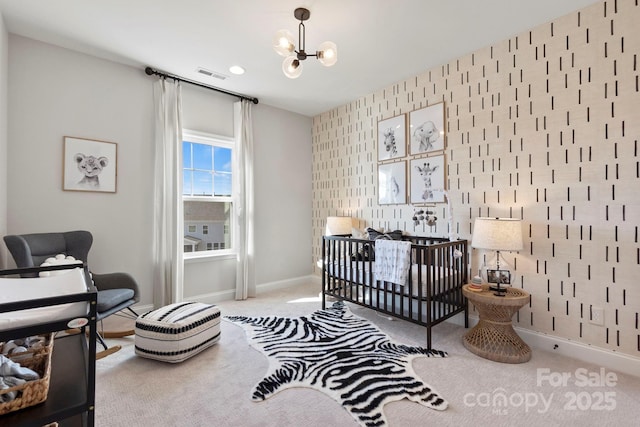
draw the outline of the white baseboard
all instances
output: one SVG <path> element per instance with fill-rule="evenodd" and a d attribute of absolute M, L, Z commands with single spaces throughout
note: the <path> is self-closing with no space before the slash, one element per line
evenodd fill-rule
<path fill-rule="evenodd" d="M 265 283 L 256 286 L 258 295 L 261 292 L 271 290 L 281 289 L 293 286 L 297 286 L 307 284 L 312 281 L 314 281 L 314 275 L 310 275 L 308 276 L 303 276 L 296 278 L 288 279 L 284 280 Z"/>
<path fill-rule="evenodd" d="M 640 358 L 624 354 L 594 346 L 577 342 L 564 338 L 554 336 L 518 327 L 513 327 L 517 332 L 530 347 L 544 350 L 570 357 L 600 366 L 605 367 L 613 371 L 635 376 L 640 376 Z"/>
<path fill-rule="evenodd" d="M 198 295 L 184 298 L 184 301 L 195 302 L 199 302 L 207 304 L 214 304 L 218 303 L 222 301 L 233 300 L 235 297 L 235 289 L 226 290 L 210 293 Z"/>
<path fill-rule="evenodd" d="M 184 301 L 195 302 L 200 302 L 210 304 L 215 304 L 227 300 L 233 300 L 235 297 L 235 290 L 226 290 L 223 291 L 205 294 L 189 297 L 184 298 Z M 146 313 L 155 309 L 154 304 L 146 304 L 142 305 L 136 305 L 132 307 L 136 313 L 140 315 Z"/>
<path fill-rule="evenodd" d="M 256 292 L 258 295 L 262 292 L 271 290 L 284 289 L 293 286 L 307 284 L 311 281 L 315 281 L 314 276 L 310 275 L 284 280 L 271 282 L 260 284 L 256 286 Z M 230 289 L 221 291 L 193 296 L 184 298 L 185 301 L 195 301 L 210 304 L 215 304 L 221 302 L 235 299 L 235 289 Z"/>
<path fill-rule="evenodd" d="M 609 369 L 615 372 L 618 372 L 638 377 L 640 372 L 640 358 L 635 357 L 628 355 L 559 337 L 514 326 L 514 328 L 523 340 L 533 349 L 538 349 L 559 354 Z M 460 326 L 464 326 L 464 315 L 461 313 L 447 320 L 447 321 Z M 474 316 L 469 316 L 469 328 L 474 326 L 478 323 L 478 318 Z"/>

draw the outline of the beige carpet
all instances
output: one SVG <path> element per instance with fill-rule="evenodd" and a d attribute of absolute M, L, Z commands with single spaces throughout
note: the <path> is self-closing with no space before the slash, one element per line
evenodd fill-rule
<path fill-rule="evenodd" d="M 238 326 L 223 320 L 221 340 L 218 344 L 182 364 L 173 365 L 134 356 L 133 337 L 107 340 L 111 344 L 122 344 L 122 350 L 97 362 L 96 425 L 102 427 L 173 426 L 256 426 L 358 426 L 351 416 L 329 397 L 312 389 L 300 388 L 285 390 L 262 402 L 250 401 L 250 392 L 267 370 L 267 361 L 259 352 L 250 347 L 243 330 Z M 390 426 L 559 426 L 569 425 L 596 426 L 636 426 L 640 414 L 640 378 L 618 374 L 614 385 L 595 386 L 591 380 L 600 377 L 601 367 L 535 349 L 530 363 L 514 365 L 492 362 L 473 355 L 463 347 L 461 340 L 466 330 L 456 325 L 445 323 L 434 328 L 433 348 L 449 352 L 449 358 L 420 358 L 413 361 L 414 370 L 449 402 L 449 408 L 441 413 L 406 400 L 385 405 L 385 412 Z M 317 285 L 311 285 L 267 292 L 247 301 L 227 301 L 219 304 L 223 315 L 264 315 L 297 316 L 308 314 L 320 308 Z M 375 323 L 395 340 L 411 345 L 424 345 L 425 328 L 397 320 L 389 320 L 370 310 L 351 305 L 352 312 Z M 571 375 L 565 382 L 553 383 L 563 375 Z"/>

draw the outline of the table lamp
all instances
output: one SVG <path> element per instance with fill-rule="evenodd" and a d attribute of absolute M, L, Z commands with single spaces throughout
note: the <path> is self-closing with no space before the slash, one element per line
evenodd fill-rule
<path fill-rule="evenodd" d="M 329 236 L 336 235 L 348 235 L 352 234 L 352 217 L 345 217 L 331 216 L 327 218 L 325 231 L 325 235 Z"/>
<path fill-rule="evenodd" d="M 488 270 L 488 282 L 492 283 L 496 283 L 496 287 L 489 287 L 499 296 L 504 296 L 507 290 L 499 286 L 503 283 L 507 283 L 506 278 L 511 276 L 509 270 L 501 270 L 500 265 L 500 251 L 517 251 L 523 249 L 522 228 L 521 219 L 507 218 L 477 217 L 474 222 L 474 226 L 471 246 L 473 248 L 491 250 L 496 251 L 496 270 Z M 489 272 L 494 272 L 491 278 Z"/>

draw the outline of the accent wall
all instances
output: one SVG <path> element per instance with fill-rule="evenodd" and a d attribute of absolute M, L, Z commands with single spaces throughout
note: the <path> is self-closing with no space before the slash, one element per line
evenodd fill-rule
<path fill-rule="evenodd" d="M 531 304 L 521 309 L 513 321 L 519 327 L 636 357 L 640 356 L 640 287 L 636 284 L 640 273 L 640 199 L 637 193 L 640 180 L 640 162 L 638 150 L 640 90 L 639 86 L 640 8 L 635 0 L 603 1 L 454 60 L 322 114 L 313 118 L 313 260 L 321 258 L 321 240 L 327 215 L 356 217 L 359 228 L 400 229 L 415 235 L 448 236 L 449 232 L 470 240 L 474 221 L 478 216 L 513 217 L 523 220 L 524 250 L 505 254 L 515 273 L 513 285 L 531 293 Z M 412 217 L 418 205 L 378 205 L 377 122 L 439 103 L 444 103 L 446 140 L 445 155 L 445 179 L 453 215 L 442 202 L 431 207 L 438 219 L 434 226 L 414 225 Z M 472 276 L 488 254 L 471 248 Z M 591 322 L 591 310 L 603 308 L 604 325 Z"/>

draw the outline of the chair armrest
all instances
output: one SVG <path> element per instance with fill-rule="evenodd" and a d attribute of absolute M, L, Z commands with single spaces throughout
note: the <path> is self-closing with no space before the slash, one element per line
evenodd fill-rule
<path fill-rule="evenodd" d="M 126 288 L 134 290 L 134 298 L 136 302 L 139 302 L 140 295 L 139 294 L 139 289 L 137 283 L 133 277 L 127 273 L 118 272 L 114 273 L 99 274 L 92 273 L 92 278 L 98 291 L 102 291 L 112 289 L 119 289 Z"/>

